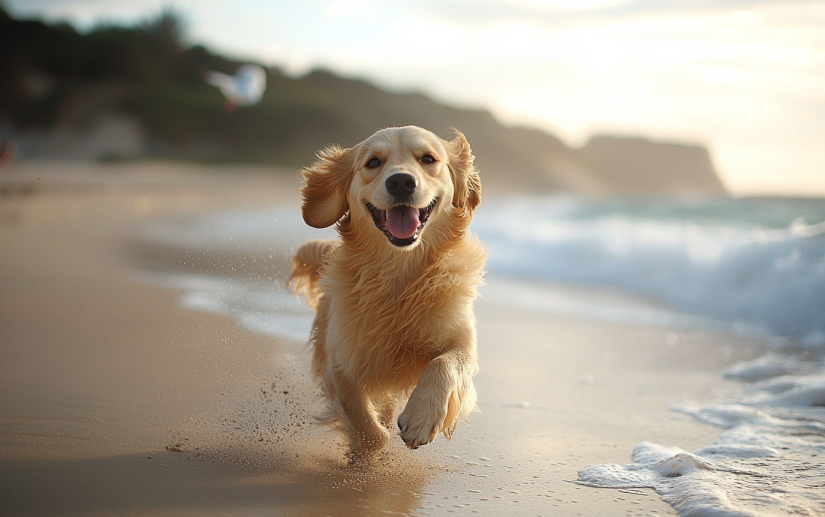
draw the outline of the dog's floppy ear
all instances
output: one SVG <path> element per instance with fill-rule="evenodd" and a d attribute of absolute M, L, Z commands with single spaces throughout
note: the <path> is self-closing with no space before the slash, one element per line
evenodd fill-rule
<path fill-rule="evenodd" d="M 462 133 L 454 128 L 450 129 L 456 134 L 453 140 L 444 142 L 449 155 L 449 166 L 454 186 L 454 193 L 452 203 L 455 207 L 464 208 L 471 212 L 481 203 L 481 184 L 479 174 L 473 164 L 474 158 L 468 142 Z"/>
<path fill-rule="evenodd" d="M 352 169 L 352 149 L 345 149 L 336 145 L 325 148 L 317 153 L 318 159 L 312 166 L 302 169 L 302 176 L 305 184 L 300 191 L 303 199 L 302 210 L 302 215 L 305 222 L 310 226 L 317 228 L 323 228 L 331 226 L 344 216 L 348 209 L 347 195 Z"/>

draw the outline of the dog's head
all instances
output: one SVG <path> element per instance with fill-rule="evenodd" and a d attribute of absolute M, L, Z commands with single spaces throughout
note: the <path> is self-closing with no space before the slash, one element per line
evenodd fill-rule
<path fill-rule="evenodd" d="M 302 171 L 304 180 L 302 215 L 308 225 L 318 228 L 331 226 L 347 215 L 346 226 L 354 226 L 359 233 L 369 230 L 396 248 L 411 249 L 425 236 L 431 226 L 455 225 L 456 218 L 468 225 L 473 211 L 479 204 L 481 193 L 479 176 L 473 165 L 473 156 L 464 135 L 457 131 L 453 140 L 447 141 L 426 130 L 413 126 L 382 129 L 352 148 L 330 147 L 318 152 L 318 162 Z"/>

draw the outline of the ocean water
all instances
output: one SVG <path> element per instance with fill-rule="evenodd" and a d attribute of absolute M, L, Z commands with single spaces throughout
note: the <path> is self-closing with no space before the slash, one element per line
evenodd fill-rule
<path fill-rule="evenodd" d="M 473 226 L 489 249 L 488 269 L 511 277 L 540 278 L 560 282 L 612 287 L 653 298 L 678 310 L 739 327 L 825 344 L 825 201 L 790 199 L 585 201 L 566 197 L 517 199 L 480 211 Z"/>
<path fill-rule="evenodd" d="M 578 482 L 592 487 L 652 487 L 682 515 L 825 515 L 825 200 L 771 198 L 702 200 L 698 199 L 584 200 L 567 196 L 517 198 L 483 205 L 475 216 L 472 228 L 488 248 L 488 277 L 481 295 L 530 309 L 598 321 L 635 322 L 671 328 L 707 328 L 729 333 L 753 335 L 772 345 L 770 354 L 750 362 L 738 364 L 719 374 L 742 383 L 741 396 L 722 405 L 672 408 L 721 429 L 717 441 L 692 453 L 671 444 L 639 443 L 629 456 L 630 464 L 582 466 Z M 154 279 L 184 289 L 181 306 L 234 316 L 247 329 L 301 342 L 307 339 L 313 314 L 282 288 L 283 275 L 274 283 L 265 275 L 230 276 L 178 273 Z M 310 229 L 301 221 L 297 207 L 220 214 L 189 224 L 145 227 L 146 238 L 192 251 L 235 253 L 255 251 L 261 258 L 286 257 L 306 239 L 333 237 L 334 231 Z"/>

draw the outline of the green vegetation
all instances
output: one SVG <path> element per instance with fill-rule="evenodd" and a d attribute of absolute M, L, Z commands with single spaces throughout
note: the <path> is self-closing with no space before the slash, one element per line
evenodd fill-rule
<path fill-rule="evenodd" d="M 60 123 L 81 131 L 104 113 L 114 112 L 132 115 L 141 121 L 149 138 L 149 154 L 193 159 L 244 160 L 295 164 L 306 163 L 317 149 L 331 142 L 353 144 L 380 127 L 415 123 L 438 129 L 445 136 L 450 123 L 439 111 L 445 109 L 421 95 L 392 95 L 363 82 L 342 79 L 319 70 L 299 79 L 289 77 L 276 68 L 267 69 L 268 88 L 261 103 L 224 114 L 222 94 L 201 79 L 206 69 L 232 74 L 240 64 L 217 56 L 201 46 L 186 48 L 181 44 L 182 21 L 170 10 L 153 19 L 130 27 L 101 25 L 82 35 L 67 24 L 50 26 L 38 21 L 17 21 L 0 12 L 0 120 L 20 131 L 52 128 Z M 494 124 L 491 116 L 479 112 L 472 114 Z"/>

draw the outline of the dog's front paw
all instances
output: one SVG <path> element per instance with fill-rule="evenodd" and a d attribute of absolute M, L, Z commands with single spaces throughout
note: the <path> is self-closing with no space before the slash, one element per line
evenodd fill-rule
<path fill-rule="evenodd" d="M 412 411 L 409 404 L 403 413 L 398 417 L 398 424 L 401 438 L 409 448 L 416 449 L 420 446 L 428 443 L 434 441 L 441 427 L 440 422 L 446 414 L 445 410 L 442 415 L 437 411 Z"/>
<path fill-rule="evenodd" d="M 447 429 L 451 429 L 458 411 L 458 400 L 454 391 L 445 397 L 428 396 L 415 390 L 412 395 L 405 409 L 398 418 L 401 438 L 409 448 L 414 449 L 434 441 L 438 433 Z"/>

